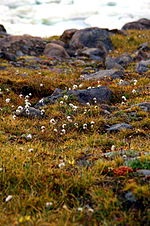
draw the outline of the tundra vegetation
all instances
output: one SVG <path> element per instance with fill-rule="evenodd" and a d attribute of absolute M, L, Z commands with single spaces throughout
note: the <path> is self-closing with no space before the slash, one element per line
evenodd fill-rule
<path fill-rule="evenodd" d="M 136 61 L 131 62 L 125 69 L 125 76 L 123 80 L 127 85 L 121 85 L 122 80 L 118 78 L 114 79 L 107 78 L 99 80 L 83 80 L 81 75 L 95 72 L 103 67 L 103 62 L 88 59 L 74 60 L 60 60 L 40 55 L 41 62 L 36 63 L 37 69 L 31 67 L 35 64 L 33 56 L 21 56 L 17 59 L 18 65 L 21 61 L 21 66 L 14 65 L 8 61 L 0 58 L 0 186 L 0 225 L 5 226 L 15 225 L 40 226 L 76 226 L 117 225 L 121 226 L 134 225 L 150 225 L 150 188 L 149 184 L 150 172 L 149 136 L 150 122 L 149 113 L 136 104 L 149 102 L 150 69 L 142 73 L 135 72 Z M 80 104 L 73 95 L 69 96 L 64 92 L 64 96 L 60 97 L 55 103 L 44 105 L 40 110 L 45 113 L 44 117 L 28 117 L 16 115 L 16 109 L 20 110 L 26 104 L 33 106 L 42 98 L 51 95 L 56 87 L 63 90 L 76 89 L 85 89 L 99 86 L 108 86 L 113 93 L 113 99 L 108 106 L 97 104 L 96 97 L 91 104 Z M 127 31 L 127 35 L 116 34 L 110 37 L 115 48 L 108 55 L 114 58 L 126 52 L 132 56 L 140 44 L 147 42 L 150 35 L 149 31 Z M 126 123 L 132 125 L 133 129 L 125 129 L 115 132 L 108 132 L 106 127 L 120 123 Z"/>

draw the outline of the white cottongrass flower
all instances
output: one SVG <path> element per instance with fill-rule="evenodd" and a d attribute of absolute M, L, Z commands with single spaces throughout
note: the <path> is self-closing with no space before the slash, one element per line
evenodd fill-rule
<path fill-rule="evenodd" d="M 93 87 L 90 86 L 86 89 L 91 89 Z"/>
<path fill-rule="evenodd" d="M 111 147 L 111 151 L 115 151 L 116 147 L 117 146 L 113 145 Z"/>
<path fill-rule="evenodd" d="M 65 95 L 63 96 L 64 100 L 68 100 L 68 95 Z"/>
<path fill-rule="evenodd" d="M 62 101 L 59 102 L 61 106 L 62 105 L 65 103 Z"/>
<path fill-rule="evenodd" d="M 77 209 L 80 213 L 81 211 L 82 213 L 83 209 L 82 207 L 78 207 Z"/>
<path fill-rule="evenodd" d="M 61 168 L 65 167 L 65 162 L 62 162 L 58 164 L 58 167 Z"/>
<path fill-rule="evenodd" d="M 46 127 L 45 126 L 41 126 L 41 130 L 45 130 Z"/>
<path fill-rule="evenodd" d="M 68 125 L 64 123 L 62 126 L 63 129 Z"/>
<path fill-rule="evenodd" d="M 87 124 L 85 124 L 87 123 L 83 124 L 83 128 L 84 130 L 87 129 Z"/>
<path fill-rule="evenodd" d="M 122 96 L 122 100 L 124 101 L 128 101 L 127 100 L 125 96 Z"/>
<path fill-rule="evenodd" d="M 78 87 L 75 83 L 72 88 L 74 90 L 76 90 Z"/>
<path fill-rule="evenodd" d="M 56 121 L 53 117 L 50 121 L 51 124 L 55 125 L 56 123 Z"/>
<path fill-rule="evenodd" d="M 44 86 L 43 83 L 40 83 L 40 87 L 43 87 Z"/>
<path fill-rule="evenodd" d="M 57 132 L 58 132 L 58 130 L 56 128 L 52 131 Z"/>
<path fill-rule="evenodd" d="M 6 98 L 5 102 L 8 103 L 9 103 L 11 99 L 10 98 Z"/>
<path fill-rule="evenodd" d="M 63 128 L 60 132 L 60 135 L 64 135 L 66 132 L 65 128 L 64 130 Z"/>
<path fill-rule="evenodd" d="M 11 117 L 15 120 L 16 119 L 16 115 L 14 115 Z"/>
<path fill-rule="evenodd" d="M 85 104 L 88 106 L 90 106 L 90 103 L 88 102 Z"/>
<path fill-rule="evenodd" d="M 31 153 L 35 150 L 32 148 L 31 148 L 27 150 L 29 151 L 27 152 Z"/>
<path fill-rule="evenodd" d="M 78 123 L 74 123 L 74 125 L 77 129 L 79 127 Z"/>
<path fill-rule="evenodd" d="M 28 95 L 27 95 L 25 96 L 25 100 L 27 100 L 31 97 Z"/>
<path fill-rule="evenodd" d="M 134 94 L 137 92 L 134 88 L 132 91 L 133 95 Z"/>
<path fill-rule="evenodd" d="M 95 210 L 90 207 L 87 208 L 88 212 L 89 212 L 93 213 L 94 211 Z"/>
<path fill-rule="evenodd" d="M 45 114 L 45 110 L 43 108 L 41 111 L 41 115 L 44 115 Z"/>
<path fill-rule="evenodd" d="M 19 98 L 23 98 L 23 94 L 21 94 L 20 93 Z"/>
<path fill-rule="evenodd" d="M 13 197 L 12 195 L 8 195 L 5 200 L 5 202 L 9 202 Z"/>
<path fill-rule="evenodd" d="M 51 202 L 46 202 L 45 206 L 47 207 L 45 208 L 49 208 L 53 206 L 53 203 Z"/>
<path fill-rule="evenodd" d="M 39 103 L 43 104 L 44 103 L 44 99 L 43 98 L 39 100 Z"/>
<path fill-rule="evenodd" d="M 137 80 L 135 78 L 133 81 L 134 86 L 135 85 L 137 84 Z"/>
<path fill-rule="evenodd" d="M 27 134 L 25 138 L 27 139 L 25 140 L 32 140 L 33 136 L 32 138 L 32 134 Z"/>
<path fill-rule="evenodd" d="M 73 120 L 72 121 L 71 116 L 67 116 L 67 120 L 70 122 L 74 121 Z"/>

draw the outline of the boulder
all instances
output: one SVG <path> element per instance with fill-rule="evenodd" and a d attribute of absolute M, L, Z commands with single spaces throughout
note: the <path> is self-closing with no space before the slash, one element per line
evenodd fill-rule
<path fill-rule="evenodd" d="M 48 43 L 45 47 L 43 54 L 44 55 L 49 56 L 47 57 L 62 58 L 69 58 L 69 55 L 68 54 L 64 48 L 64 47 L 58 44 L 54 43 Z"/>
<path fill-rule="evenodd" d="M 150 112 L 150 102 L 142 102 L 144 103 L 140 103 L 136 105 L 139 106 L 142 110 L 146 112 Z"/>
<path fill-rule="evenodd" d="M 27 35 L 19 36 L 13 35 L 15 36 L 9 35 L 11 36 L 6 36 L 2 38 L 0 38 L 0 51 L 4 53 L 6 52 L 8 55 L 8 53 L 13 54 L 17 56 L 29 55 L 34 56 L 38 56 L 42 54 L 46 44 L 44 40 L 43 42 L 43 39 L 39 37 L 34 37 Z"/>
<path fill-rule="evenodd" d="M 141 61 L 138 63 L 137 63 L 136 67 L 136 71 L 139 73 L 143 73 L 149 70 L 150 70 L 150 60 L 146 60 L 146 61 L 143 60 Z"/>
<path fill-rule="evenodd" d="M 69 43 L 69 47 L 73 49 L 81 49 L 85 47 L 92 48 L 102 48 L 102 46 L 108 51 L 113 49 L 113 45 L 111 41 L 109 32 L 107 29 L 103 29 L 96 27 L 89 27 L 91 28 L 87 28 L 76 31 L 73 35 Z"/>
<path fill-rule="evenodd" d="M 41 99 L 34 107 L 37 108 L 48 104 L 52 104 L 56 102 L 57 100 L 65 95 L 72 96 L 74 96 L 79 103 L 84 104 L 91 103 L 89 104 L 94 104 L 94 99 L 92 98 L 96 98 L 97 104 L 108 103 L 110 103 L 111 100 L 113 95 L 112 91 L 107 87 L 103 86 L 100 87 L 88 89 L 78 90 L 71 90 L 65 91 L 57 88 L 52 94 L 52 95 Z"/>
<path fill-rule="evenodd" d="M 80 50 L 80 48 L 76 53 L 76 55 L 79 56 L 83 56 L 87 57 L 92 60 L 104 61 L 105 58 L 107 53 L 106 49 L 102 46 L 100 47 L 102 48 L 90 48 L 86 47 Z"/>
<path fill-rule="evenodd" d="M 150 27 L 150 19 L 142 18 L 143 19 L 139 19 L 139 20 L 127 23 L 122 27 L 122 30 L 130 30 L 128 29 L 133 30 L 146 30 L 148 29 L 149 31 Z"/>
<path fill-rule="evenodd" d="M 139 61 L 144 60 L 149 60 L 150 58 L 150 42 L 145 42 L 147 43 L 142 43 L 135 52 L 134 55 L 134 59 Z"/>
<path fill-rule="evenodd" d="M 17 116 L 22 116 L 30 118 L 43 118 L 44 116 L 44 114 L 42 110 L 37 109 L 33 107 L 26 107 L 28 108 L 22 107 L 22 109 L 20 110 L 17 109 L 15 113 Z"/>
<path fill-rule="evenodd" d="M 124 75 L 123 71 L 114 69 L 109 69 L 111 70 L 99 70 L 98 72 L 91 74 L 82 75 L 82 79 L 85 80 L 98 80 L 108 78 L 114 79 L 119 78 L 123 78 L 124 76 Z"/>
<path fill-rule="evenodd" d="M 6 29 L 5 28 L 1 23 L 0 25 L 0 34 L 7 33 Z"/>
<path fill-rule="evenodd" d="M 126 129 L 132 129 L 133 128 L 130 124 L 124 123 L 117 123 L 119 124 L 115 124 L 106 129 L 108 132 L 116 132 Z"/>

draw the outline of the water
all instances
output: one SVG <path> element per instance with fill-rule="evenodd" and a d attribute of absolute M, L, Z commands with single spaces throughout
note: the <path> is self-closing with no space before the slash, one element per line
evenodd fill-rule
<path fill-rule="evenodd" d="M 8 33 L 17 35 L 28 34 L 35 36 L 40 36 L 42 37 L 54 35 L 58 35 L 62 34 L 65 29 L 75 28 L 79 29 L 87 27 L 94 26 L 111 29 L 116 28 L 120 29 L 125 23 L 133 21 L 142 18 L 146 18 L 150 19 L 150 0 L 87 0 L 0 0 L 0 23 L 4 25 Z"/>

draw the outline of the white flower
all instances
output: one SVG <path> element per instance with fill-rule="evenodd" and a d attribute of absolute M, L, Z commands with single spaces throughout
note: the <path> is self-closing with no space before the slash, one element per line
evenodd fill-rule
<path fill-rule="evenodd" d="M 70 122 L 72 122 L 71 116 L 67 116 L 67 120 Z"/>
<path fill-rule="evenodd" d="M 52 206 L 54 204 L 51 202 L 46 202 L 45 206 L 47 207 L 45 208 L 48 208 Z"/>
<path fill-rule="evenodd" d="M 93 121 L 91 121 L 91 125 L 94 124 L 96 123 Z"/>
<path fill-rule="evenodd" d="M 82 207 L 78 207 L 77 209 L 80 213 L 81 211 L 82 213 L 83 209 Z"/>
<path fill-rule="evenodd" d="M 43 97 L 42 99 L 39 100 L 39 103 L 43 103 L 44 101 Z"/>
<path fill-rule="evenodd" d="M 60 101 L 60 104 L 63 105 L 65 103 L 62 101 Z"/>
<path fill-rule="evenodd" d="M 41 126 L 41 130 L 45 130 L 45 126 Z"/>
<path fill-rule="evenodd" d="M 58 166 L 59 168 L 63 168 L 65 165 L 65 163 L 63 162 L 59 163 Z"/>
<path fill-rule="evenodd" d="M 113 145 L 111 147 L 111 151 L 115 151 L 116 147 L 117 146 Z"/>
<path fill-rule="evenodd" d="M 23 94 L 20 94 L 19 97 L 22 98 L 23 98 Z"/>
<path fill-rule="evenodd" d="M 78 86 L 74 84 L 72 89 L 74 90 L 78 88 Z"/>
<path fill-rule="evenodd" d="M 25 96 L 25 100 L 27 100 L 31 97 L 28 95 L 27 95 Z"/>
<path fill-rule="evenodd" d="M 85 104 L 88 106 L 90 106 L 90 103 L 88 102 Z"/>
<path fill-rule="evenodd" d="M 87 129 L 87 124 L 85 124 L 87 123 L 83 124 L 83 129 Z"/>
<path fill-rule="evenodd" d="M 40 85 L 40 87 L 43 87 L 44 86 L 41 82 Z"/>
<path fill-rule="evenodd" d="M 10 98 L 6 98 L 5 102 L 8 103 L 10 102 Z"/>
<path fill-rule="evenodd" d="M 56 128 L 52 131 L 57 132 L 58 132 L 58 130 Z"/>
<path fill-rule="evenodd" d="M 137 84 L 137 80 L 135 78 L 133 81 L 134 83 L 132 84 L 136 85 Z"/>
<path fill-rule="evenodd" d="M 64 100 L 68 100 L 68 95 L 65 95 L 63 96 Z"/>
<path fill-rule="evenodd" d="M 55 125 L 56 123 L 56 121 L 53 117 L 50 121 L 51 124 Z"/>
<path fill-rule="evenodd" d="M 22 106 L 18 106 L 18 108 L 17 109 L 21 111 L 23 111 L 23 107 Z"/>
<path fill-rule="evenodd" d="M 8 195 L 5 200 L 5 202 L 11 201 L 10 200 L 14 197 L 12 195 Z"/>
<path fill-rule="evenodd" d="M 90 86 L 86 89 L 91 89 L 93 87 Z"/>
<path fill-rule="evenodd" d="M 89 207 L 87 210 L 89 210 L 87 211 L 93 213 L 94 211 L 95 210 Z"/>
<path fill-rule="evenodd" d="M 34 151 L 34 150 L 35 149 L 32 148 L 28 149 L 28 153 L 29 151 L 30 153 Z"/>
<path fill-rule="evenodd" d="M 32 134 L 28 134 L 27 136 L 26 134 L 26 140 L 32 140 Z"/>
<path fill-rule="evenodd" d="M 78 124 L 79 123 L 74 123 L 74 125 L 77 129 L 79 127 Z"/>
<path fill-rule="evenodd" d="M 62 126 L 63 130 L 65 128 L 67 124 L 63 124 Z"/>
<path fill-rule="evenodd" d="M 134 94 L 137 92 L 134 88 L 132 91 L 133 95 Z"/>
<path fill-rule="evenodd" d="M 125 96 L 122 96 L 122 100 L 124 101 L 128 101 L 127 100 Z"/>
<path fill-rule="evenodd" d="M 11 117 L 15 120 L 16 119 L 16 115 L 14 115 Z"/>
<path fill-rule="evenodd" d="M 41 115 L 44 115 L 45 114 L 45 110 L 43 108 L 41 111 Z"/>
<path fill-rule="evenodd" d="M 63 128 L 60 133 L 60 135 L 64 135 L 66 132 L 65 128 L 64 130 Z"/>

